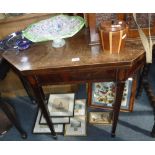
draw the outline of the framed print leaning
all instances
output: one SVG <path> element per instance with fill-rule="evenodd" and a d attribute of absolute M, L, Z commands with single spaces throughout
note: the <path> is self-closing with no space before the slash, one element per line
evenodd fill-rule
<path fill-rule="evenodd" d="M 86 136 L 86 122 L 87 118 L 86 111 L 86 99 L 77 99 L 76 101 L 75 99 L 74 113 L 74 117 L 70 117 L 70 122 L 69 124 L 65 124 L 65 130 L 64 135 L 67 136 Z"/>
<path fill-rule="evenodd" d="M 95 108 L 108 109 L 112 109 L 113 105 L 115 101 L 116 87 L 115 82 L 98 82 L 94 83 L 89 83 L 88 86 L 88 103 L 90 107 Z M 122 102 L 121 105 L 121 111 L 130 111 L 130 113 L 133 109 L 134 100 L 136 91 L 136 79 L 132 78 L 130 78 L 126 81 L 125 85 Z"/>
<path fill-rule="evenodd" d="M 50 115 L 51 116 L 56 117 L 60 116 L 61 117 L 69 116 L 73 116 L 74 102 L 74 98 L 75 94 L 73 93 L 67 93 L 65 94 L 50 94 L 48 102 L 48 108 Z"/>
<path fill-rule="evenodd" d="M 86 99 L 77 99 L 79 100 L 75 100 L 74 112 L 74 116 L 85 116 L 86 114 Z"/>
<path fill-rule="evenodd" d="M 65 127 L 65 131 L 64 135 L 67 136 L 86 136 L 86 117 L 84 116 L 73 116 L 75 117 L 71 117 L 70 120 L 70 124 L 66 124 Z"/>
<path fill-rule="evenodd" d="M 44 124 L 39 124 L 39 122 L 41 114 L 41 110 L 39 108 L 38 112 L 35 124 L 33 129 L 33 133 L 37 134 L 38 133 L 51 133 L 50 129 L 47 124 L 42 125 Z M 64 130 L 63 124 L 54 124 L 54 129 L 56 133 L 63 133 L 63 128 Z"/>
<path fill-rule="evenodd" d="M 50 117 L 52 121 L 52 123 L 57 124 L 66 124 L 70 122 L 70 121 L 69 117 Z M 39 124 L 47 124 L 47 123 L 42 113 L 41 114 Z"/>

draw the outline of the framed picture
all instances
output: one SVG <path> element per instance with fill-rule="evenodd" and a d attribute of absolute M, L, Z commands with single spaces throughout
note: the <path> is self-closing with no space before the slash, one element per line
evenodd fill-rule
<path fill-rule="evenodd" d="M 70 122 L 70 121 L 69 117 L 51 117 L 52 123 L 55 124 L 65 124 L 66 122 L 66 124 Z M 41 113 L 39 124 L 47 124 L 47 123 L 43 115 Z"/>
<path fill-rule="evenodd" d="M 95 83 L 89 83 L 88 91 L 89 95 L 88 102 L 90 107 L 94 108 L 111 109 L 112 109 L 113 105 L 115 101 L 116 93 L 116 89 L 115 82 L 99 82 Z M 136 80 L 132 78 L 130 78 L 126 81 L 124 90 L 123 95 L 121 106 L 121 111 L 132 111 L 133 109 L 134 100 L 136 91 Z"/>
<path fill-rule="evenodd" d="M 89 112 L 89 123 L 94 124 L 106 124 L 107 125 L 108 124 L 112 124 L 112 112 Z"/>
<path fill-rule="evenodd" d="M 49 129 L 48 125 L 43 125 L 39 124 L 39 122 L 41 114 L 41 110 L 38 110 L 38 114 L 36 120 L 33 130 L 33 133 L 51 133 L 50 129 Z M 55 124 L 54 127 L 55 132 L 58 133 L 63 133 L 63 124 Z"/>
<path fill-rule="evenodd" d="M 86 117 L 84 116 L 76 116 L 71 118 L 70 119 L 70 124 L 66 124 L 65 127 L 65 131 L 64 135 L 67 136 L 86 136 Z"/>
<path fill-rule="evenodd" d="M 77 99 L 79 100 L 75 100 L 74 111 L 74 116 L 85 116 L 86 114 L 86 99 Z"/>
<path fill-rule="evenodd" d="M 73 116 L 74 102 L 74 98 L 75 94 L 73 93 L 68 93 L 66 94 L 50 94 L 48 102 L 48 108 L 50 115 L 50 116 L 54 117 L 52 116 L 56 117 L 61 116 L 59 117 L 69 116 Z"/>

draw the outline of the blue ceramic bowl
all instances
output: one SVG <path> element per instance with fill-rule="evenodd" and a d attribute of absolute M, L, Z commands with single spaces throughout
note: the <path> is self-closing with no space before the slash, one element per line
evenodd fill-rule
<path fill-rule="evenodd" d="M 30 47 L 30 45 L 31 45 L 34 43 L 22 36 L 22 32 L 20 31 L 17 32 L 15 32 L 9 35 L 1 41 L 0 42 L 0 50 L 15 50 L 13 49 L 20 50 L 24 50 Z"/>

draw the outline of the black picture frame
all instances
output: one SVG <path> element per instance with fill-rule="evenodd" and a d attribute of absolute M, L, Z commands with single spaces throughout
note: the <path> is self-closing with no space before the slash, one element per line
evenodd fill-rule
<path fill-rule="evenodd" d="M 41 114 L 41 110 L 39 109 L 37 113 L 36 120 L 33 127 L 32 133 L 35 134 L 51 134 L 50 128 L 49 128 L 47 124 L 42 125 L 40 124 L 39 123 L 40 118 Z M 63 134 L 64 130 L 64 125 L 62 124 L 53 124 L 54 126 L 55 132 L 59 134 Z"/>

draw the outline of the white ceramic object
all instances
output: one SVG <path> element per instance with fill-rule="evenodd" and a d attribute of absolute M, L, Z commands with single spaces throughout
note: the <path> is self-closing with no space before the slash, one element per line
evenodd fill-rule
<path fill-rule="evenodd" d="M 65 45 L 65 41 L 64 38 L 68 38 L 73 36 L 78 32 L 79 32 L 82 27 L 84 26 L 85 22 L 83 18 L 79 16 L 71 16 L 60 14 L 62 15 L 58 15 L 45 20 L 40 21 L 29 26 L 23 31 L 22 32 L 24 37 L 25 37 L 33 42 L 39 42 L 53 40 L 52 45 L 53 47 L 57 48 L 61 47 Z"/>

